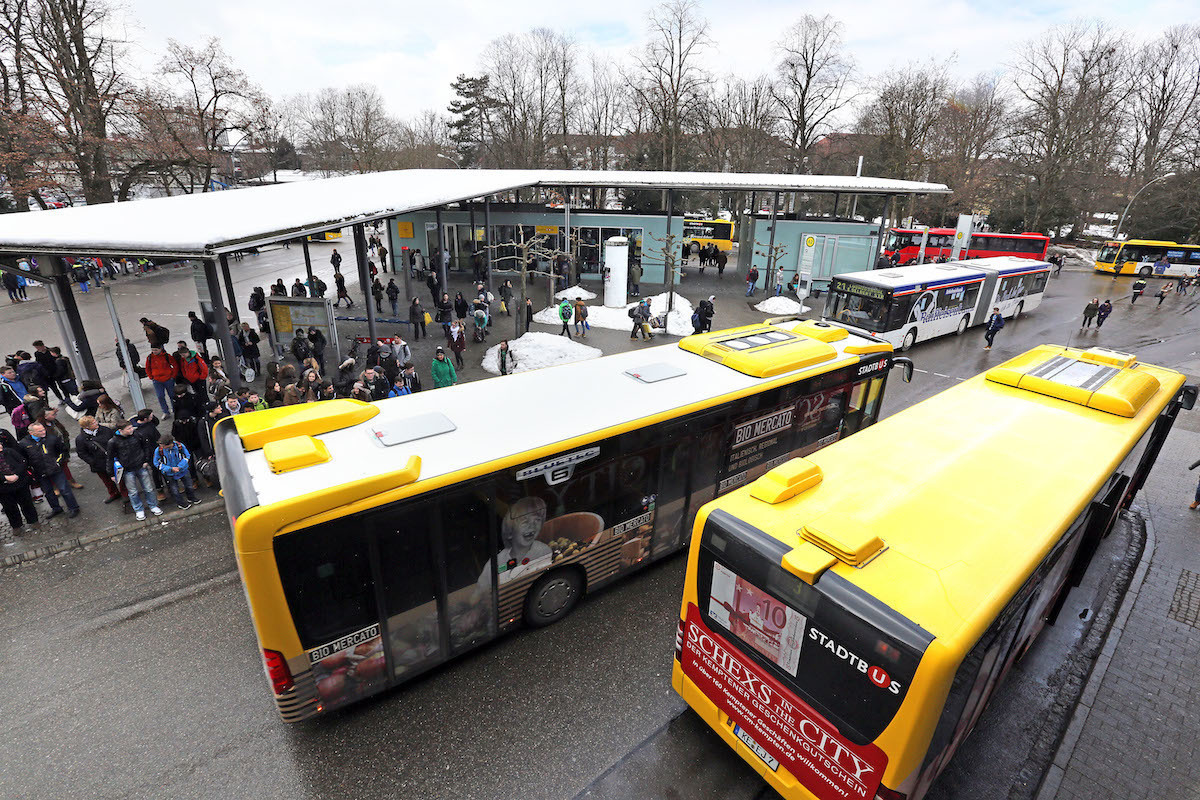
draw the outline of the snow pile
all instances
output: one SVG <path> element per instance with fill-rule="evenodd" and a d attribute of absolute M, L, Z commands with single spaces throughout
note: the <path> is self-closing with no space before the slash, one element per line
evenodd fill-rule
<path fill-rule="evenodd" d="M 609 308 L 602 306 L 588 306 L 588 321 L 591 326 L 606 329 L 631 331 L 633 323 L 628 314 L 628 309 L 638 304 L 634 302 L 620 308 Z M 675 308 L 671 313 L 667 321 L 667 333 L 676 336 L 687 336 L 693 333 L 691 317 L 695 309 L 690 301 L 676 293 L 674 302 Z M 544 324 L 557 326 L 561 324 L 557 306 L 544 308 L 534 315 L 534 321 Z M 647 298 L 653 317 L 667 313 L 668 292 Z M 574 317 L 572 316 L 571 322 L 573 330 Z"/>
<path fill-rule="evenodd" d="M 510 349 L 517 360 L 512 372 L 519 373 L 551 366 L 596 358 L 603 354 L 600 349 L 581 344 L 558 335 L 541 332 L 528 332 L 518 339 L 509 341 Z M 499 343 L 486 351 L 481 363 L 482 369 L 493 374 L 500 375 L 498 357 Z"/>
<path fill-rule="evenodd" d="M 811 310 L 811 308 L 789 298 L 782 296 L 772 296 L 754 306 L 755 309 L 768 314 L 775 315 L 784 315 L 799 314 L 807 312 Z"/>
<path fill-rule="evenodd" d="M 596 294 L 577 285 L 556 293 L 554 297 L 559 300 L 565 299 L 569 299 L 573 302 L 578 299 L 591 300 L 597 298 Z"/>

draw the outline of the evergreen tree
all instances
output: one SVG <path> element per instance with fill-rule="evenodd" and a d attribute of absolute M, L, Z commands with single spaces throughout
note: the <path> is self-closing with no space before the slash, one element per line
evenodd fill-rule
<path fill-rule="evenodd" d="M 487 76 L 473 77 L 460 74 L 451 86 L 457 96 L 448 107 L 451 117 L 449 124 L 451 139 L 459 156 L 462 166 L 481 166 L 486 145 L 490 111 L 498 104 L 488 95 L 489 80 Z"/>
<path fill-rule="evenodd" d="M 273 148 L 272 157 L 272 170 L 286 169 L 299 170 L 301 165 L 299 156 L 293 144 L 285 137 L 280 137 Z"/>

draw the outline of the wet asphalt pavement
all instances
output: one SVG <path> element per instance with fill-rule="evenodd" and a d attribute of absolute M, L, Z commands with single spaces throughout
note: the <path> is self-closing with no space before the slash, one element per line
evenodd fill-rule
<path fill-rule="evenodd" d="M 400 688 L 314 722 L 285 727 L 274 712 L 237 576 L 225 517 L 217 514 L 157 527 L 137 537 L 0 572 L 0 664 L 6 702 L 0 736 L 0 795 L 17 798 L 285 797 L 428 798 L 713 797 L 767 797 L 759 780 L 692 715 L 670 688 L 670 670 L 684 560 L 671 558 L 587 599 L 569 619 L 544 631 L 511 634 Z M 913 383 L 890 382 L 884 412 L 892 413 L 1037 343 L 1095 344 L 1138 353 L 1142 359 L 1200 374 L 1195 335 L 1200 327 L 1199 298 L 1171 297 L 1159 309 L 1150 296 L 1129 307 L 1127 278 L 1117 284 L 1089 273 L 1062 273 L 1042 307 L 1005 326 L 991 352 L 984 352 L 980 330 L 916 346 L 910 353 L 919 371 Z M 1081 595 L 1062 614 L 1066 621 L 1038 644 L 961 754 L 938 797 L 994 797 L 995 783 L 1021 755 L 1021 733 L 1035 721 L 1054 687 L 1054 666 L 1082 630 L 1078 617 L 1090 600 Z M 1110 292 L 1117 310 L 1101 332 L 1078 334 L 1079 313 L 1089 297 Z"/>

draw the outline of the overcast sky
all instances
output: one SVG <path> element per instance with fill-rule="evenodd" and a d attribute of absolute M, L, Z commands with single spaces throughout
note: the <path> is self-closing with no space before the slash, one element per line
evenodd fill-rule
<path fill-rule="evenodd" d="M 451 98 L 449 84 L 458 73 L 475 73 L 479 53 L 489 39 L 543 25 L 571 33 L 579 44 L 581 57 L 591 50 L 617 61 L 644 40 L 645 20 L 654 3 L 647 0 L 605 0 L 598 2 L 531 0 L 453 0 L 335 3 L 311 0 L 208 0 L 202 3 L 176 3 L 159 0 L 124 0 L 132 26 L 128 36 L 136 42 L 135 54 L 147 70 L 155 63 L 169 37 L 197 45 L 210 35 L 219 36 L 242 70 L 274 97 L 330 86 L 372 81 L 380 87 L 394 116 L 407 117 L 426 107 L 443 111 Z M 1151 37 L 1168 25 L 1197 22 L 1197 0 L 1094 0 L 963 2 L 940 0 L 863 0 L 845 5 L 777 0 L 702 1 L 716 46 L 704 58 L 713 73 L 751 77 L 772 69 L 772 41 L 802 13 L 835 13 L 842 7 L 848 51 L 868 75 L 911 59 L 956 54 L 954 73 L 963 77 L 1002 68 L 1018 44 L 1056 23 L 1097 16 L 1137 37 Z"/>

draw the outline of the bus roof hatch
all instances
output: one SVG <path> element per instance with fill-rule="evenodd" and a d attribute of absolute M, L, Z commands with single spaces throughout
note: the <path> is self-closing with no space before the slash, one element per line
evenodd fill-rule
<path fill-rule="evenodd" d="M 1131 419 L 1160 388 L 1160 382 L 1149 372 L 1138 370 L 1135 356 L 1101 348 L 1084 351 L 1045 347 L 1038 348 L 990 370 L 985 374 L 988 380 Z"/>
<path fill-rule="evenodd" d="M 790 330 L 772 325 L 752 325 L 714 334 L 703 334 L 686 337 L 679 343 L 679 347 L 753 377 L 768 378 L 824 362 L 837 357 L 837 348 L 808 334 L 801 324 Z"/>

